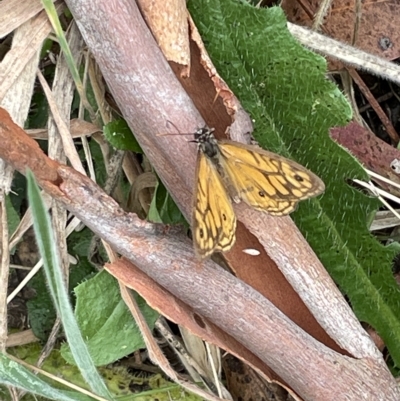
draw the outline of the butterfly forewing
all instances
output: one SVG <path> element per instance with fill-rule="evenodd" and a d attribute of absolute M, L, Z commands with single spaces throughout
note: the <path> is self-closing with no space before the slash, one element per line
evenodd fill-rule
<path fill-rule="evenodd" d="M 196 172 L 196 185 L 194 198 L 193 219 L 193 236 L 196 254 L 201 258 L 205 258 L 216 251 L 228 251 L 233 245 L 235 241 L 236 219 L 231 202 L 214 164 L 203 152 L 199 151 Z"/>
<path fill-rule="evenodd" d="M 324 191 L 324 184 L 317 176 L 302 166 L 283 157 L 256 147 L 233 142 L 221 141 L 219 145 L 222 167 L 227 174 L 234 187 L 238 197 L 254 208 L 275 215 L 286 215 L 295 210 L 297 202 L 317 195 Z"/>

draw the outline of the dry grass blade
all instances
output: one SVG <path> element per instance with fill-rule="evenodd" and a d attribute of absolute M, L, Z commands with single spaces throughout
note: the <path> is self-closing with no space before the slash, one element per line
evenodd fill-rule
<path fill-rule="evenodd" d="M 187 381 L 175 372 L 162 352 L 154 339 L 152 334 L 135 301 L 128 288 L 121 284 L 120 283 L 122 296 L 134 317 L 136 322 L 140 327 L 141 332 L 143 335 L 149 355 L 151 360 L 161 368 L 172 380 L 188 390 L 210 401 L 230 401 L 228 400 L 224 400 L 209 393 L 201 389 L 197 386 Z"/>

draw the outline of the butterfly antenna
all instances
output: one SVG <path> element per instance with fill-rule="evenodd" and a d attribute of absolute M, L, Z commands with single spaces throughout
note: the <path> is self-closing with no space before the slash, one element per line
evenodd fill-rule
<path fill-rule="evenodd" d="M 155 135 L 157 136 L 166 136 L 181 135 L 180 131 L 179 130 L 176 125 L 172 122 L 168 120 L 167 119 L 167 124 L 166 124 L 168 128 L 169 123 L 170 124 L 176 129 L 177 133 L 161 133 Z"/>
<path fill-rule="evenodd" d="M 180 132 L 178 128 L 174 123 L 169 120 L 167 120 L 167 127 L 169 123 L 170 124 L 175 128 L 177 132 L 175 133 L 160 133 L 155 136 L 166 136 L 185 135 L 194 135 L 195 133 L 196 132 L 184 133 Z"/>

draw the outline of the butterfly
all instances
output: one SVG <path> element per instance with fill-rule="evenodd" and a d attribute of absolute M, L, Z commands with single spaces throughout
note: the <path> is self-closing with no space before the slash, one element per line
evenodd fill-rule
<path fill-rule="evenodd" d="M 232 206 L 231 199 L 236 203 L 243 201 L 254 209 L 276 216 L 286 215 L 295 210 L 299 201 L 319 195 L 324 191 L 325 187 L 321 179 L 301 165 L 274 153 L 266 151 L 253 145 L 247 145 L 232 141 L 224 140 L 218 140 L 213 136 L 214 129 L 206 127 L 197 130 L 194 134 L 194 142 L 198 144 L 198 153 L 196 171 L 192 225 L 193 238 L 196 255 L 201 259 L 206 258 L 215 252 L 220 251 L 224 252 L 230 250 L 235 243 L 236 217 Z"/>

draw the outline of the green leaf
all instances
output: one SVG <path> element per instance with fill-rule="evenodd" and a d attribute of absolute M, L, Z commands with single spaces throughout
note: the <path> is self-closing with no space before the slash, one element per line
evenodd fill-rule
<path fill-rule="evenodd" d="M 121 120 L 115 120 L 107 124 L 104 128 L 104 134 L 109 143 L 115 148 L 122 150 L 130 150 L 136 153 L 143 153 L 141 148 L 129 127 L 125 120 L 119 119 Z"/>
<path fill-rule="evenodd" d="M 10 359 L 7 355 L 0 353 L 0 384 L 17 387 L 18 388 L 40 396 L 55 400 L 66 401 L 89 401 L 94 399 L 92 398 L 77 392 L 61 390 L 56 388 L 44 381 L 14 360 Z"/>
<path fill-rule="evenodd" d="M 91 242 L 92 242 L 93 234 L 86 226 L 83 230 L 79 231 L 75 231 L 70 234 L 68 238 L 68 249 L 72 249 L 74 256 L 84 257 L 85 259 L 89 255 Z"/>
<path fill-rule="evenodd" d="M 98 394 L 108 399 L 112 399 L 102 379 L 96 370 L 75 320 L 74 317 L 66 288 L 58 255 L 57 246 L 52 229 L 50 219 L 43 201 L 40 195 L 40 191 L 31 172 L 27 170 L 28 194 L 29 203 L 32 209 L 33 224 L 37 242 L 40 253 L 43 260 L 43 265 L 47 280 L 48 287 L 56 309 L 58 314 L 61 319 L 66 337 L 71 347 L 72 353 L 82 375 L 92 390 Z"/>
<path fill-rule="evenodd" d="M 5 199 L 6 203 L 6 207 L 8 223 L 8 231 L 10 235 L 13 233 L 19 224 L 20 223 L 20 219 L 19 215 L 15 209 L 14 209 L 10 196 L 6 196 Z"/>
<path fill-rule="evenodd" d="M 152 199 L 147 219 L 152 222 L 156 223 L 173 224 L 187 224 L 182 214 L 163 184 L 159 181 Z"/>
<path fill-rule="evenodd" d="M 75 287 L 76 299 L 76 306 L 75 313 L 82 334 L 85 339 L 91 355 L 96 366 L 105 365 L 121 358 L 145 346 L 140 332 L 120 295 L 119 287 L 115 279 L 108 272 L 102 271 L 94 277 Z M 142 298 L 137 297 L 138 304 L 151 330 L 159 314 L 149 307 Z M 63 356 L 70 364 L 74 363 L 68 344 L 63 344 L 61 351 Z"/>
<path fill-rule="evenodd" d="M 196 0 L 190 1 L 188 6 L 214 63 L 218 71 L 239 98 L 243 106 L 250 114 L 255 126 L 254 136 L 263 147 L 291 158 L 306 166 L 322 178 L 326 185 L 326 191 L 323 196 L 300 203 L 298 211 L 293 214 L 294 220 L 329 272 L 349 299 L 353 308 L 359 319 L 372 325 L 384 340 L 396 364 L 400 367 L 400 290 L 393 277 L 391 269 L 392 258 L 398 253 L 398 246 L 384 247 L 374 239 L 367 229 L 368 216 L 376 210 L 379 205 L 375 199 L 366 196 L 348 185 L 347 181 L 354 178 L 367 179 L 367 176 L 357 161 L 329 138 L 328 131 L 330 127 L 347 123 L 351 116 L 350 107 L 336 86 L 325 78 L 326 62 L 323 58 L 302 47 L 287 30 L 285 16 L 280 8 L 259 9 L 242 2 L 228 0 Z"/>
<path fill-rule="evenodd" d="M 138 372 L 129 365 L 125 366 L 117 363 L 98 368 L 114 398 L 120 401 L 124 400 L 129 401 L 152 401 L 157 400 L 161 401 L 180 400 L 189 401 L 202 400 L 204 399 L 186 392 L 182 387 L 165 379 L 162 374 L 141 374 L 144 372 Z M 55 376 L 69 383 L 86 389 L 87 387 L 76 366 L 67 364 L 60 354 L 58 350 L 53 350 L 44 362 L 41 368 L 50 374 Z M 21 346 L 14 347 L 8 350 L 12 356 L 32 365 L 34 365 L 42 353 L 42 346 L 38 343 L 31 343 Z M 7 397 L 8 391 L 0 386 L 0 399 L 3 401 L 11 400 L 10 396 Z M 94 400 L 89 398 L 78 393 L 75 398 L 70 399 Z M 57 386 L 62 386 L 47 378 L 43 379 Z M 23 397 L 22 401 L 36 400 L 32 397 Z M 40 378 L 36 380 L 37 376 L 33 376 L 33 382 L 37 381 L 41 382 Z M 2 377 L 0 365 L 0 385 Z M 55 389 L 49 389 L 57 394 Z M 49 385 L 46 382 L 44 387 Z M 40 395 L 45 395 L 43 391 Z M 31 391 L 30 387 L 27 391 Z"/>
<path fill-rule="evenodd" d="M 40 271 L 30 280 L 30 288 L 35 291 L 36 296 L 27 302 L 27 310 L 31 328 L 36 337 L 44 342 L 47 341 L 48 337 L 55 322 L 57 315 L 50 295 L 47 286 L 44 272 Z"/>
<path fill-rule="evenodd" d="M 57 315 L 47 287 L 45 274 L 41 270 L 32 278 L 29 284 L 31 289 L 35 292 L 36 296 L 27 302 L 27 308 L 30 325 L 35 336 L 44 342 L 47 340 L 55 321 Z M 69 294 L 71 294 L 74 287 L 89 275 L 93 274 L 93 266 L 89 263 L 85 257 L 81 257 L 77 265 L 71 266 L 70 270 L 68 283 L 69 287 Z M 75 301 L 73 297 L 71 301 Z"/>
<path fill-rule="evenodd" d="M 107 173 L 103 155 L 100 145 L 96 141 L 92 140 L 89 143 L 90 152 L 91 158 L 93 162 L 96 173 L 96 181 L 99 186 L 103 188 L 107 178 Z M 85 155 L 83 149 L 79 149 L 79 154 L 82 161 L 86 163 L 85 159 Z"/>
<path fill-rule="evenodd" d="M 28 119 L 25 125 L 26 128 L 42 128 L 46 126 L 48 120 L 49 114 L 49 106 L 47 100 L 45 96 L 42 92 L 33 93 L 31 102 L 32 106 L 29 114 Z"/>

